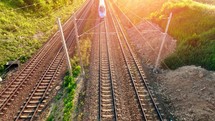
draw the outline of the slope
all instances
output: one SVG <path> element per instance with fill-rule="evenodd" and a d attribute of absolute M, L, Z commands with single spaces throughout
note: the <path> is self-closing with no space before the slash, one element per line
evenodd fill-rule
<path fill-rule="evenodd" d="M 41 47 L 43 43 L 47 41 L 50 36 L 57 30 L 57 26 L 56 19 L 57 17 L 61 17 L 62 21 L 65 21 L 72 13 L 74 11 L 85 1 L 83 0 L 63 0 L 65 1 L 59 0 L 55 0 L 55 2 L 49 0 L 49 1 L 34 0 L 34 1 L 25 0 L 11 1 L 5 0 L 0 1 L 0 9 L 1 7 L 0 14 L 0 75 L 4 70 L 4 66 L 7 61 L 19 59 L 21 62 L 25 62 L 37 49 Z"/>

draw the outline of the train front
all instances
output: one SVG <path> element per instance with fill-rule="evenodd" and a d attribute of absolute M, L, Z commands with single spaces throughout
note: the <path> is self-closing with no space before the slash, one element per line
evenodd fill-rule
<path fill-rule="evenodd" d="M 106 15 L 106 8 L 104 0 L 100 0 L 99 5 L 98 11 L 99 13 L 99 17 L 103 19 Z"/>

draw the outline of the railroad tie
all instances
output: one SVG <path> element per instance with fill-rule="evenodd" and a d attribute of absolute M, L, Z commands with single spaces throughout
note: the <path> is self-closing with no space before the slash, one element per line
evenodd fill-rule
<path fill-rule="evenodd" d="M 113 118 L 113 115 L 102 115 L 103 118 Z"/>

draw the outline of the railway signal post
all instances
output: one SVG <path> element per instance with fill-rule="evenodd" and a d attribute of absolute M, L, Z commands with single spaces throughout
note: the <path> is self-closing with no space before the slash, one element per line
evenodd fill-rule
<path fill-rule="evenodd" d="M 164 34 L 163 38 L 159 51 L 157 59 L 155 64 L 155 68 L 153 70 L 154 73 L 157 73 L 158 71 L 158 67 L 161 54 L 165 41 L 167 34 L 170 23 L 172 16 L 172 12 L 171 12 L 168 18 L 168 22 L 166 26 L 165 33 L 162 34 Z"/>
<path fill-rule="evenodd" d="M 57 19 L 58 22 L 59 30 L 61 34 L 62 41 L 64 49 L 66 54 L 68 67 L 70 75 L 72 76 L 73 74 L 72 73 L 72 69 L 70 59 L 68 52 L 68 50 L 66 44 L 65 39 L 62 28 L 60 18 Z"/>

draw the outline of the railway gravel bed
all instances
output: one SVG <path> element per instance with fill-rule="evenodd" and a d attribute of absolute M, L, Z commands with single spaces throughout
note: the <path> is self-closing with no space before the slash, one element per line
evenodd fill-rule
<path fill-rule="evenodd" d="M 84 109 L 83 116 L 84 114 L 83 120 L 97 120 L 97 113 L 98 105 L 97 107 L 98 101 L 98 93 L 95 93 L 99 90 L 98 86 L 99 87 L 98 81 L 99 77 L 98 78 L 99 68 L 99 36 L 95 35 L 93 40 L 92 43 L 91 54 L 90 61 L 89 74 L 90 76 L 88 82 L 86 84 L 86 96 Z M 98 28 L 93 32 L 98 33 L 99 31 L 99 30 Z M 99 21 L 96 21 L 95 25 L 98 25 L 99 23 Z"/>
<path fill-rule="evenodd" d="M 137 53 L 139 57 L 141 57 L 142 62 L 147 62 L 151 68 L 145 67 L 143 68 L 148 71 L 144 74 L 151 78 L 144 84 L 148 85 L 150 91 L 153 97 L 157 96 L 158 101 L 155 101 L 159 110 L 162 106 L 162 112 L 166 115 L 162 114 L 162 118 L 169 120 L 174 120 L 191 121 L 195 120 L 200 121 L 210 121 L 214 119 L 215 95 L 214 96 L 215 88 L 214 81 L 215 73 L 202 69 L 202 68 L 193 66 L 180 68 L 174 71 L 165 71 L 161 70 L 163 74 L 153 74 L 151 65 L 154 64 L 156 52 L 159 48 L 156 46 L 160 44 L 159 40 L 162 38 L 162 33 L 159 29 L 155 28 L 146 21 L 145 21 L 138 26 L 138 30 L 147 29 L 142 31 L 142 35 L 146 37 L 145 39 L 151 40 L 149 44 L 151 44 L 155 50 L 149 47 L 145 48 L 147 46 L 145 42 L 140 40 L 141 37 L 133 43 L 134 47 L 139 50 Z M 117 35 L 112 24 L 110 19 L 108 23 L 111 53 L 113 60 L 114 70 L 116 77 L 116 83 L 115 83 L 117 95 L 117 111 L 120 115 L 119 114 L 117 120 L 143 120 L 143 116 L 140 112 L 140 105 L 138 104 L 138 100 L 132 85 L 137 85 L 135 84 L 139 81 L 138 77 L 132 84 L 131 78 L 135 78 L 139 76 L 138 72 L 135 68 L 143 66 L 144 64 L 137 64 L 137 67 L 133 65 L 134 61 L 141 61 L 137 59 L 133 61 L 131 57 L 125 57 L 121 54 L 123 49 L 125 49 L 125 56 L 130 56 L 125 43 L 122 40 L 122 44 L 120 45 L 117 40 Z M 98 52 L 98 40 L 93 40 L 93 45 L 92 49 L 94 50 L 91 60 L 91 69 L 96 70 L 96 72 L 92 72 L 91 79 L 89 79 L 88 85 L 87 96 L 86 100 L 87 100 L 84 116 L 85 116 L 84 120 L 98 120 L 98 84 L 99 82 L 97 77 L 99 70 L 98 61 L 95 61 L 95 58 L 99 59 Z M 165 45 L 164 52 L 162 59 L 164 58 L 173 51 L 175 47 L 176 42 L 169 35 L 167 41 L 171 43 L 171 45 Z M 136 33 L 133 27 L 133 29 L 127 31 L 129 31 L 131 39 L 134 40 Z M 153 121 L 158 120 L 153 112 L 152 117 L 150 116 L 147 118 Z M 150 100 L 150 96 L 144 93 L 148 91 L 143 91 L 145 92 L 141 93 L 148 100 Z M 147 105 L 147 100 L 143 104 L 144 108 L 150 107 L 154 104 Z M 148 112 L 144 109 L 147 115 L 154 111 L 153 109 Z M 125 64 L 125 58 L 127 58 L 128 62 L 131 66 Z M 133 75 L 129 74 L 129 70 L 133 71 Z M 122 38 L 123 34 L 120 34 L 118 38 Z M 148 34 L 149 31 L 153 31 L 152 34 Z M 107 18 L 111 15 L 107 15 Z M 95 38 L 99 37 L 95 35 Z M 158 102 L 159 100 L 160 104 L 156 103 Z M 139 41 L 141 44 L 139 45 Z"/>
<path fill-rule="evenodd" d="M 100 21 L 100 27 L 103 23 L 107 23 L 107 30 L 102 33 L 106 33 L 107 37 L 107 43 L 110 43 L 108 47 L 110 51 L 110 55 L 108 55 L 112 58 L 109 63 L 111 69 L 114 76 L 110 75 L 107 79 L 114 77 L 116 81 L 113 81 L 113 87 L 114 91 L 112 91 L 115 98 L 112 98 L 112 103 L 116 105 L 111 106 L 113 112 L 115 108 L 116 114 L 116 118 L 111 120 L 135 120 L 133 121 L 142 120 L 147 120 L 151 121 L 158 120 L 162 120 L 162 118 L 156 103 L 153 96 L 151 95 L 151 91 L 148 87 L 147 79 L 142 68 L 138 59 L 132 50 L 129 44 L 126 39 L 126 37 L 120 24 L 118 20 L 113 11 L 108 10 L 112 8 L 107 7 L 107 17 Z M 87 86 L 88 86 L 86 99 L 86 103 L 84 115 L 84 120 L 100 120 L 105 117 L 100 116 L 100 109 L 103 108 L 99 106 L 101 102 L 100 97 L 104 97 L 104 95 L 100 95 L 102 90 L 99 85 L 103 83 L 100 76 L 99 77 L 100 72 L 104 70 L 103 64 L 101 64 L 99 60 L 103 59 L 103 56 L 100 56 L 101 52 L 106 52 L 103 50 L 99 50 L 105 48 L 100 45 L 101 38 L 98 38 L 103 35 L 101 34 L 95 34 L 95 39 L 93 42 L 92 50 L 93 53 L 90 68 L 91 75 Z M 100 32 L 97 28 L 96 33 Z M 108 114 L 108 118 L 112 116 Z M 110 93 L 108 97 L 111 97 Z M 99 22 L 97 20 L 97 25 Z M 111 111 L 111 109 L 107 111 Z"/>

